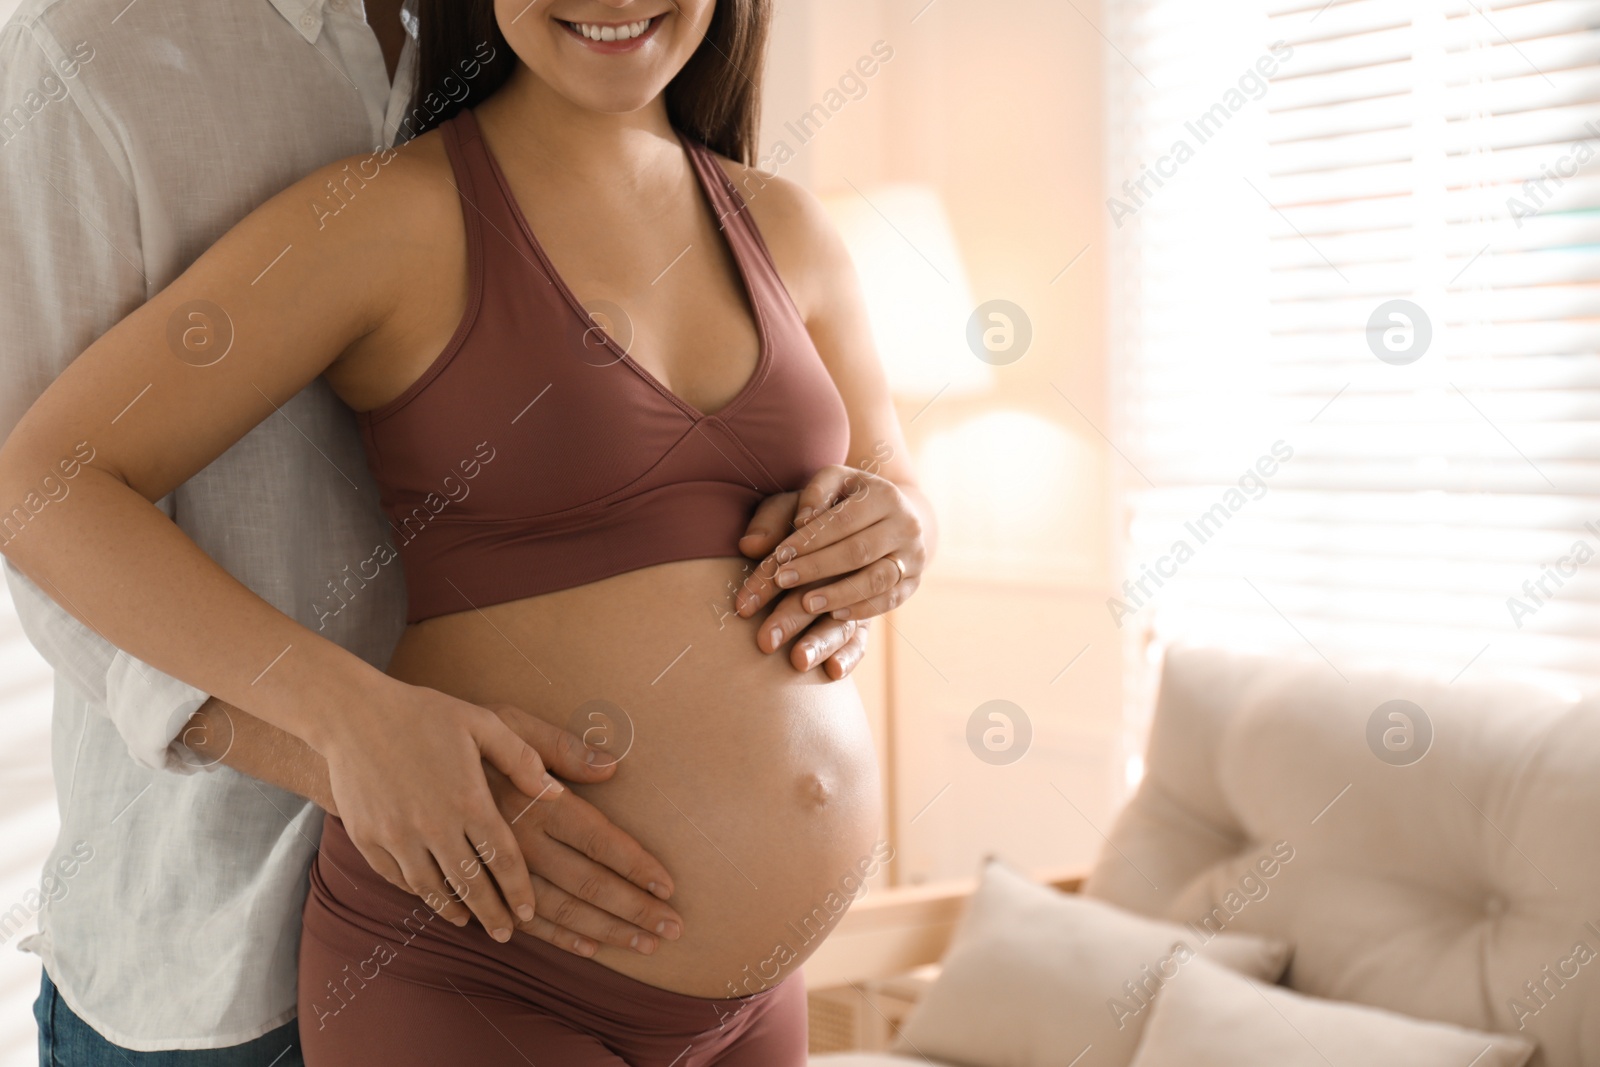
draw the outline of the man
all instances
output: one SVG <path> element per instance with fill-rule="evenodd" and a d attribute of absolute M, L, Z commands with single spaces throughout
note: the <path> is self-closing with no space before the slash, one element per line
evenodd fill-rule
<path fill-rule="evenodd" d="M 0 435 L 93 339 L 164 286 L 249 210 L 313 168 L 405 140 L 413 111 L 415 19 L 394 0 L 205 0 L 26 0 L 0 41 Z M 112 648 L 8 566 L 8 578 L 28 635 L 57 670 L 53 750 L 63 828 L 46 868 L 41 933 L 27 942 L 46 965 L 36 1012 L 43 1064 L 193 1063 L 291 1066 L 297 1062 L 294 973 L 306 873 L 330 799 L 326 765 L 303 743 Z M 405 592 L 396 566 L 374 564 L 374 548 L 390 541 L 349 413 L 319 380 L 161 504 L 177 524 L 231 573 L 284 612 L 381 667 L 400 633 Z M 671 874 L 569 791 L 536 804 L 496 775 L 497 798 L 532 874 L 538 913 L 516 926 L 572 951 L 591 951 L 596 941 L 647 950 L 680 920 L 667 903 Z M 523 714 L 503 718 L 555 774 L 581 781 L 601 781 L 611 772 L 586 765 L 580 741 Z M 172 355 L 202 365 L 225 353 L 232 329 L 221 314 L 201 307 L 170 324 Z M 860 659 L 866 632 L 823 620 L 804 641 L 840 677 Z M 0 513 L 0 536 L 16 536 L 27 523 L 27 508 Z M 41 507 L 71 493 L 66 473 L 42 487 Z M 424 109 L 461 90 L 460 81 L 419 94 Z M 461 898 L 472 907 L 502 907 L 492 889 Z M 465 919 L 462 901 L 429 901 L 449 918 Z"/>

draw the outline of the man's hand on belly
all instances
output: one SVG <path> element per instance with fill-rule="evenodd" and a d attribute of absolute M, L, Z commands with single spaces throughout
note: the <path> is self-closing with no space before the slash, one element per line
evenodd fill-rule
<path fill-rule="evenodd" d="M 492 765 L 483 765 L 494 800 L 508 823 L 528 866 L 534 892 L 534 918 L 516 927 L 581 956 L 594 955 L 596 941 L 650 954 L 660 938 L 676 939 L 682 931 L 681 917 L 661 900 L 671 897 L 674 885 L 662 865 L 590 804 L 568 791 L 535 803 Z M 180 737 L 200 766 L 219 763 L 310 799 L 337 817 L 325 759 L 303 741 L 213 697 L 192 718 Z M 509 705 L 491 709 L 534 749 L 550 773 L 574 782 L 602 782 L 614 774 L 614 761 L 587 762 L 588 749 L 579 738 Z M 469 883 L 493 857 L 487 856 L 460 875 Z M 499 888 L 489 884 L 486 891 L 499 897 Z M 659 886 L 660 900 L 648 890 Z"/>
<path fill-rule="evenodd" d="M 535 917 L 517 928 L 580 956 L 593 956 L 598 942 L 650 955 L 661 939 L 676 940 L 682 933 L 682 917 L 664 901 L 672 895 L 672 881 L 662 865 L 602 813 L 570 790 L 537 803 L 487 763 L 484 768 L 500 811 L 510 824 L 528 866 L 535 893 Z M 490 707 L 544 759 L 551 774 L 579 783 L 606 781 L 615 770 L 615 761 L 587 762 L 590 750 L 575 736 L 508 704 Z"/>

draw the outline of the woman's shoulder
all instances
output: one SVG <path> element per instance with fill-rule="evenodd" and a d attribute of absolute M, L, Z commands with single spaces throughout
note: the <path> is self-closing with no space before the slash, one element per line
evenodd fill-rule
<path fill-rule="evenodd" d="M 849 256 L 832 220 L 818 198 L 800 184 L 774 173 L 718 155 L 714 156 L 744 202 L 797 306 L 809 319 L 809 309 L 826 306 L 836 286 L 850 277 Z"/>
<path fill-rule="evenodd" d="M 819 200 L 801 185 L 777 174 L 712 153 L 755 218 L 769 244 L 773 238 L 803 241 L 820 239 L 832 228 L 827 215 Z"/>
<path fill-rule="evenodd" d="M 386 147 L 336 160 L 312 172 L 291 188 L 305 198 L 319 230 L 329 230 L 340 223 L 403 236 L 422 236 L 431 225 L 454 214 L 459 197 L 442 131 L 436 128 L 395 147 Z"/>

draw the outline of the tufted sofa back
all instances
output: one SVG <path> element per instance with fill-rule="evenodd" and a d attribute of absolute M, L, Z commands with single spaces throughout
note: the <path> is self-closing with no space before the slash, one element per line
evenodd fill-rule
<path fill-rule="evenodd" d="M 1284 937 L 1296 948 L 1286 983 L 1301 992 L 1538 1040 L 1533 1067 L 1600 1065 L 1600 700 L 1576 701 L 1536 688 L 1504 683 L 1435 680 L 1393 673 L 1339 674 L 1320 659 L 1290 662 L 1184 647 L 1167 654 L 1143 780 L 1115 826 L 1083 891 L 1142 913 L 1188 922 L 1205 931 L 1229 930 Z"/>

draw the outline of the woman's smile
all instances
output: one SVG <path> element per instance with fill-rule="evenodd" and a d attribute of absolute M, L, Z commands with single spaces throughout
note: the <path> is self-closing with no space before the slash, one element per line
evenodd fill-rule
<path fill-rule="evenodd" d="M 583 46 L 594 52 L 605 54 L 617 54 L 635 51 L 643 47 L 654 35 L 667 16 L 663 14 L 647 18 L 623 22 L 605 22 L 573 21 L 553 19 Z"/>

